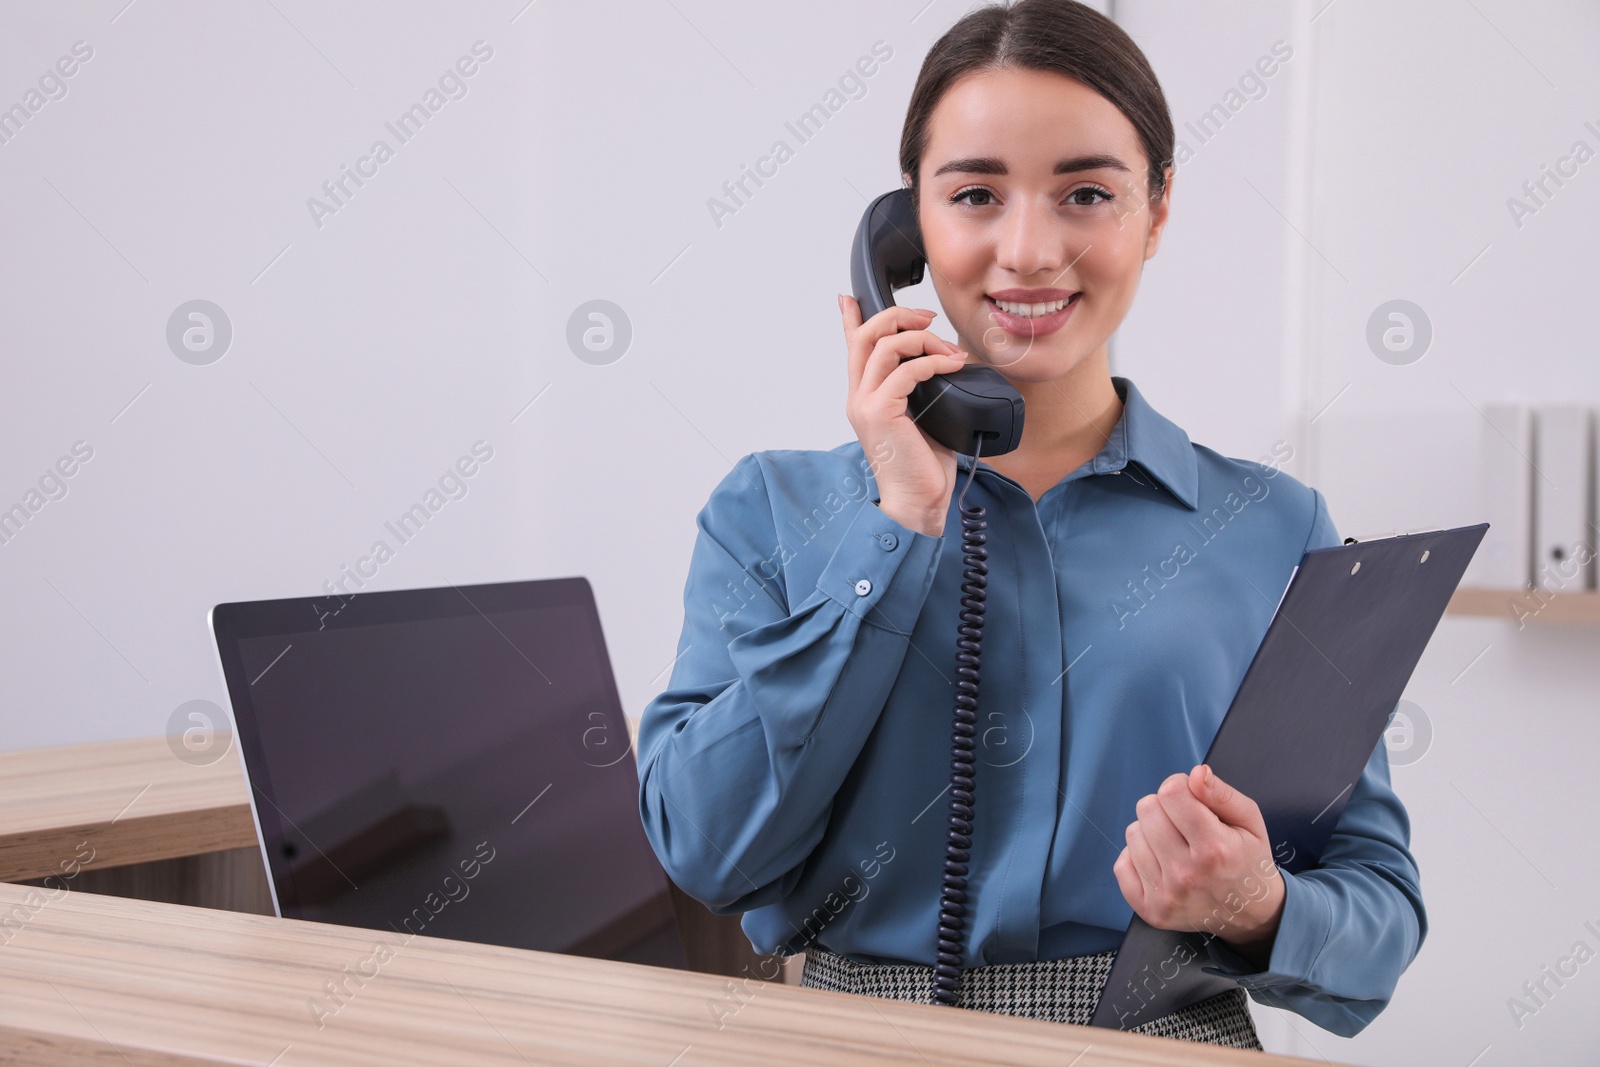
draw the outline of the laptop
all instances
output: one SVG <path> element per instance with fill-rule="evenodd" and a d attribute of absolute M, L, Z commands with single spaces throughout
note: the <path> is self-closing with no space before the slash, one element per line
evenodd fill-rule
<path fill-rule="evenodd" d="M 638 774 L 591 587 L 584 578 L 554 579 L 216 604 L 209 614 L 277 916 L 389 931 L 388 941 L 430 936 L 680 968 L 686 966 L 666 877 L 645 835 L 637 807 Z"/>

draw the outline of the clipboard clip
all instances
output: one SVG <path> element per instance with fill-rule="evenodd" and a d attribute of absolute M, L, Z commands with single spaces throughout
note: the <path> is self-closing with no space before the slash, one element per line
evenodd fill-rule
<path fill-rule="evenodd" d="M 1415 529 L 1417 530 L 1395 531 L 1381 537 L 1366 539 L 1366 542 L 1411 536 L 1422 533 L 1436 533 L 1441 531 L 1434 529 Z M 1343 545 L 1363 543 L 1353 536 L 1348 536 L 1343 539 Z"/>

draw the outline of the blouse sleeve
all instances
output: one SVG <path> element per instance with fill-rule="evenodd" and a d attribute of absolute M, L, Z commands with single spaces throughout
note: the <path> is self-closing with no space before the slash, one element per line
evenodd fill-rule
<path fill-rule="evenodd" d="M 908 529 L 864 497 L 812 587 L 789 588 L 773 564 L 781 502 L 770 499 L 761 464 L 753 453 L 740 460 L 713 492 L 697 519 L 698 531 L 684 592 L 684 621 L 670 685 L 641 714 L 638 733 L 639 804 L 646 835 L 672 881 L 718 915 L 742 912 L 780 900 L 792 890 L 828 822 L 834 797 L 870 734 L 904 660 L 912 627 L 931 588 L 942 539 Z"/>
<path fill-rule="evenodd" d="M 1256 969 L 1218 938 L 1208 939 L 1207 950 L 1217 971 L 1235 979 L 1257 1002 L 1290 1010 L 1342 1037 L 1357 1035 L 1389 1003 L 1400 976 L 1416 955 L 1428 930 L 1416 863 L 1409 850 L 1409 818 L 1392 787 L 1386 746 L 1380 739 L 1366 765 L 1316 867 L 1292 874 L 1279 868 L 1286 887 L 1280 924 L 1265 969 Z M 1316 509 L 1307 549 L 1341 544 L 1320 492 L 1314 490 Z"/>

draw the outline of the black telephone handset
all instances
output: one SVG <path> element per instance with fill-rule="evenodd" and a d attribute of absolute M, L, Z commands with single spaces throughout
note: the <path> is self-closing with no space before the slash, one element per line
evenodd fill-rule
<path fill-rule="evenodd" d="M 977 700 L 987 569 L 985 509 L 979 505 L 962 506 L 981 455 L 999 455 L 1014 450 L 1021 442 L 1024 404 L 1020 395 L 998 372 L 988 367 L 966 367 L 919 383 L 908 398 L 908 407 L 918 425 L 941 445 L 975 458 L 957 502 L 962 518 L 964 563 L 956 674 L 957 678 L 951 756 L 949 825 L 937 931 L 933 1002 L 957 1006 L 967 926 L 967 879 L 973 821 Z M 920 229 L 907 189 L 899 189 L 878 197 L 866 208 L 851 249 L 852 287 L 864 321 L 892 304 L 891 290 L 921 282 L 926 264 Z"/>
<path fill-rule="evenodd" d="M 1024 412 L 1024 400 L 1002 375 L 990 367 L 971 366 L 918 383 L 907 400 L 915 422 L 937 442 L 962 454 L 996 456 L 1013 451 L 1021 442 Z M 863 321 L 893 305 L 892 290 L 922 282 L 926 261 L 920 228 L 908 189 L 897 189 L 878 197 L 867 208 L 858 227 L 851 254 L 851 281 Z"/>

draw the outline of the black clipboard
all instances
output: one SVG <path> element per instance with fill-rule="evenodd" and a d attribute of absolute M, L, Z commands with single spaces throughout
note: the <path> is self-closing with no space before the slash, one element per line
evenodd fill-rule
<path fill-rule="evenodd" d="M 1292 874 L 1315 866 L 1468 564 L 1489 526 L 1484 523 L 1308 550 L 1290 578 L 1270 624 L 1203 762 L 1260 806 L 1278 865 Z M 1156 929 L 1134 914 L 1089 1025 L 1127 1030 L 1237 986 L 1220 973 L 1207 973 L 1209 931 L 1178 932 Z"/>

